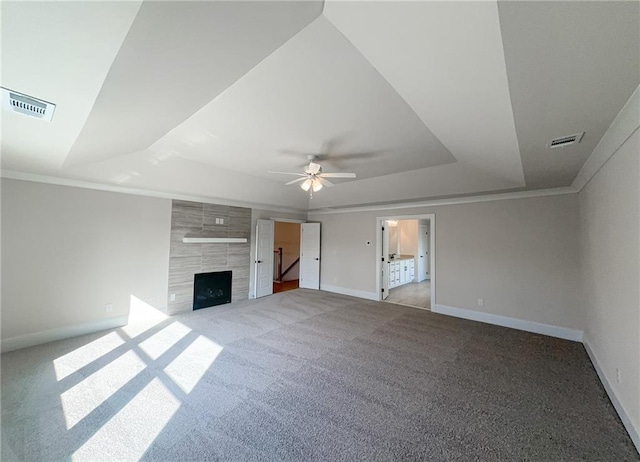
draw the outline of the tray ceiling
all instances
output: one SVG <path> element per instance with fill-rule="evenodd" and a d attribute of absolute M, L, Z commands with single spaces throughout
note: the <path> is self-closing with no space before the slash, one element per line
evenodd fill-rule
<path fill-rule="evenodd" d="M 4 112 L 2 120 L 2 169 L 171 193 L 252 202 L 304 209 L 412 200 L 498 191 L 569 186 L 615 116 L 640 82 L 639 3 L 631 2 L 378 2 L 301 1 L 145 2 L 2 2 L 2 86 L 58 104 L 51 124 Z M 307 154 L 323 154 L 324 171 L 356 171 L 358 180 L 342 182 L 310 199 L 301 189 L 282 185 L 288 179 L 266 173 L 270 170 L 298 171 L 305 163 Z M 585 131 L 582 143 L 550 152 L 545 146 L 549 138 Z"/>

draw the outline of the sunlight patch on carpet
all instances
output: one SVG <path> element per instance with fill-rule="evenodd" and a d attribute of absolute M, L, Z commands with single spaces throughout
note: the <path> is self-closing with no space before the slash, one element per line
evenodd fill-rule
<path fill-rule="evenodd" d="M 67 429 L 70 429 L 83 419 L 104 402 L 117 392 L 130 380 L 146 368 L 146 365 L 134 351 L 127 351 L 126 353 L 94 373 L 60 395 Z"/>
<path fill-rule="evenodd" d="M 117 332 L 112 332 L 75 350 L 54 360 L 53 363 L 57 381 L 59 381 L 67 377 L 125 343 L 121 337 Z"/>
<path fill-rule="evenodd" d="M 173 361 L 163 371 L 186 393 L 190 393 L 223 349 L 223 347 L 203 336 L 200 336 L 192 343 Z"/>
<path fill-rule="evenodd" d="M 183 338 L 192 330 L 180 322 L 175 322 L 161 330 L 138 345 L 152 360 L 156 360 Z"/>
<path fill-rule="evenodd" d="M 109 454 L 109 460 L 139 460 L 165 427 L 171 418 L 180 406 L 180 402 L 163 384 L 160 379 L 154 378 L 151 382 L 84 444 L 72 456 L 72 461 L 93 461 L 102 454 Z"/>

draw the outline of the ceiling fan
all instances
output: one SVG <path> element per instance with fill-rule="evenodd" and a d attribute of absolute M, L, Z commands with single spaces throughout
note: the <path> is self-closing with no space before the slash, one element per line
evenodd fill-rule
<path fill-rule="evenodd" d="M 292 185 L 297 183 L 301 183 L 300 186 L 304 191 L 309 191 L 311 198 L 313 193 L 319 191 L 323 186 L 330 187 L 335 185 L 326 178 L 356 178 L 356 174 L 343 172 L 327 173 L 322 173 L 322 166 L 315 162 L 317 156 L 311 155 L 308 156 L 309 164 L 304 169 L 304 173 L 285 172 L 275 171 L 269 171 L 268 173 L 291 175 L 299 176 L 300 177 L 286 183 L 284 185 Z"/>

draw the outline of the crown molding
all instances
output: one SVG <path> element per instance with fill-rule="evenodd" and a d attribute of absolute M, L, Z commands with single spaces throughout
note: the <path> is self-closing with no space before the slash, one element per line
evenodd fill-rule
<path fill-rule="evenodd" d="M 8 179 L 18 180 L 88 189 L 118 193 L 151 197 L 174 200 L 180 200 L 230 206 L 241 207 L 277 212 L 301 214 L 307 214 L 307 210 L 301 209 L 291 208 L 259 203 L 237 201 L 221 198 L 197 195 L 179 194 L 107 184 L 74 179 L 41 175 L 31 173 L 8 170 L 0 170 L 0 177 Z"/>
<path fill-rule="evenodd" d="M 259 203 L 246 202 L 205 196 L 178 194 L 92 182 L 81 180 L 41 175 L 31 173 L 8 170 L 0 170 L 0 177 L 10 179 L 73 187 L 125 194 L 138 195 L 173 200 L 180 200 L 240 207 L 286 213 L 317 215 L 391 210 L 484 202 L 573 194 L 580 191 L 573 186 L 567 187 L 480 195 L 429 200 L 417 202 L 402 202 L 390 204 L 369 206 L 365 205 L 335 209 L 330 208 L 314 210 L 309 210 L 290 208 Z M 283 221 L 282 218 L 275 221 Z"/>
<path fill-rule="evenodd" d="M 621 110 L 615 118 L 585 163 L 572 183 L 572 187 L 579 192 L 618 150 L 640 127 L 640 85 L 627 101 Z"/>
<path fill-rule="evenodd" d="M 580 191 L 572 187 L 554 188 L 503 193 L 469 196 L 462 197 L 430 200 L 418 202 L 406 202 L 391 204 L 368 206 L 360 206 L 336 209 L 326 208 L 328 209 L 309 210 L 308 215 L 321 215 L 347 213 L 374 211 L 380 211 L 440 206 L 484 202 L 542 197 L 559 195 L 574 194 Z"/>

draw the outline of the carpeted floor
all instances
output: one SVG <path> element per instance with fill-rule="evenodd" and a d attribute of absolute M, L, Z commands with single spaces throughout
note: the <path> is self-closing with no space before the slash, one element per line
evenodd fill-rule
<path fill-rule="evenodd" d="M 2 460 L 81 460 L 104 461 L 129 460 L 319 461 L 346 460 L 515 461 L 628 461 L 640 459 L 605 394 L 581 344 L 448 317 L 407 307 L 300 289 L 259 299 L 168 318 L 159 315 L 119 329 L 12 352 L 2 355 Z"/>

